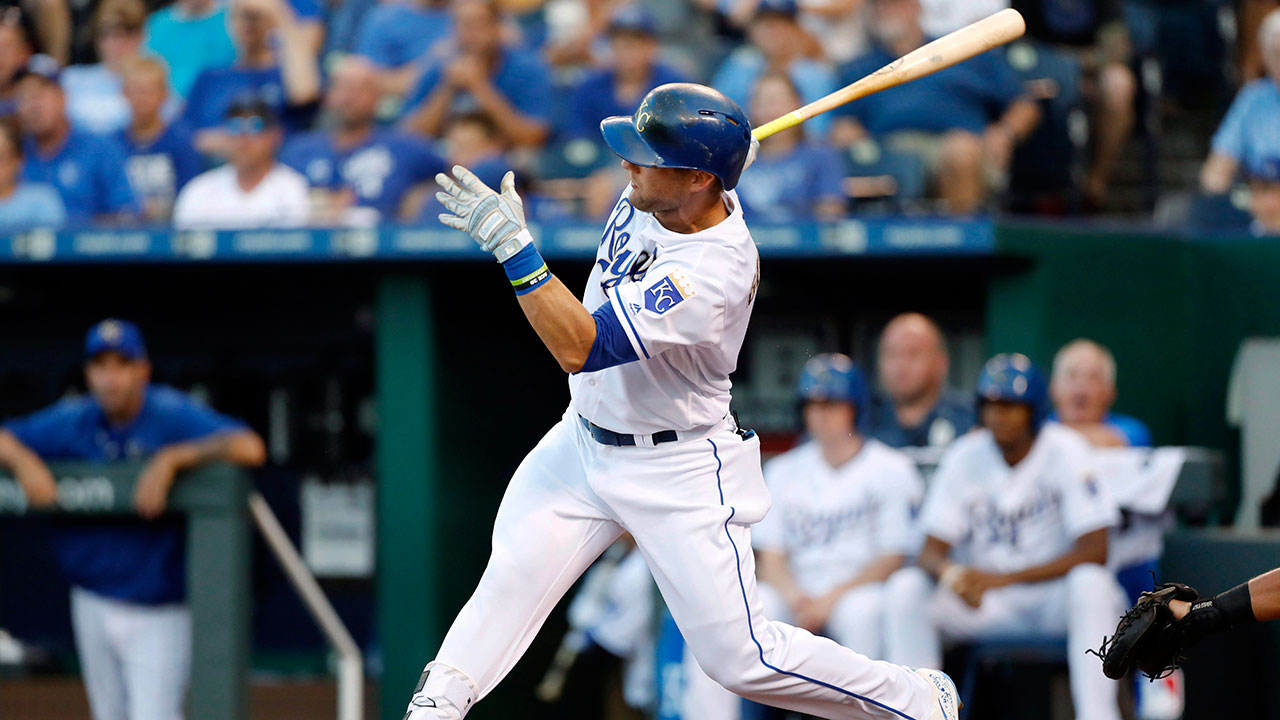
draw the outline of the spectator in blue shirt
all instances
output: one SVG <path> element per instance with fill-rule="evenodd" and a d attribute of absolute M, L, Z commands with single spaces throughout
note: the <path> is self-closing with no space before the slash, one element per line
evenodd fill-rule
<path fill-rule="evenodd" d="M 84 375 L 90 395 L 66 399 L 26 417 L 9 421 L 0 432 L 0 465 L 11 471 L 34 506 L 50 505 L 57 500 L 57 488 L 46 461 L 145 462 L 135 486 L 133 502 L 141 519 L 106 519 L 60 526 L 54 537 L 55 558 L 71 586 L 73 628 L 94 718 L 179 718 L 184 716 L 183 700 L 190 661 L 190 617 L 185 605 L 185 533 L 180 518 L 162 517 L 177 474 L 209 462 L 230 462 L 245 466 L 260 466 L 266 457 L 262 440 L 242 423 L 212 411 L 176 390 L 149 382 L 151 368 L 140 331 L 134 324 L 109 318 L 91 328 L 86 338 Z"/>
<path fill-rule="evenodd" d="M 1237 95 L 1212 140 L 1212 149 L 1201 173 L 1201 188 L 1208 193 L 1221 194 L 1229 190 L 1240 169 L 1259 166 L 1264 159 L 1280 156 L 1280 89 L 1280 8 L 1267 14 L 1257 34 L 1267 75 L 1244 86 Z"/>
<path fill-rule="evenodd" d="M 0 121 L 0 231 L 24 230 L 38 227 L 53 228 L 61 226 L 66 218 L 65 208 L 56 190 L 49 185 L 22 181 L 23 149 L 20 133 L 12 123 Z"/>
<path fill-rule="evenodd" d="M 149 17 L 146 23 L 144 44 L 147 50 L 163 59 L 168 68 L 172 90 L 179 99 L 185 98 L 201 72 L 208 69 L 229 68 L 236 60 L 236 50 L 228 30 L 228 14 L 225 6 L 218 0 L 177 0 L 173 4 L 157 11 Z"/>
<path fill-rule="evenodd" d="M 321 84 L 319 69 L 310 38 L 291 7 L 283 0 L 232 0 L 230 11 L 230 27 L 237 54 L 233 67 L 205 70 L 197 78 L 188 96 L 184 117 L 196 135 L 197 149 L 208 155 L 225 158 L 233 141 L 220 127 L 228 109 L 236 99 L 250 93 L 267 101 L 282 120 L 285 131 L 296 131 L 305 127 L 312 109 L 320 98 Z"/>
<path fill-rule="evenodd" d="M 381 95 L 376 67 L 361 56 L 348 56 L 338 63 L 331 75 L 331 83 L 326 95 L 325 108 L 332 121 L 332 129 L 307 133 L 293 138 L 284 146 L 280 161 L 305 175 L 312 190 L 313 206 L 321 213 L 317 220 L 322 224 L 344 224 L 350 207 L 373 209 L 381 220 L 393 221 L 401 218 L 402 201 L 411 189 L 430 180 L 445 168 L 444 162 L 425 139 L 390 129 L 380 129 L 375 126 L 375 116 Z"/>
<path fill-rule="evenodd" d="M 799 91 L 805 104 L 833 92 L 837 88 L 835 73 L 829 65 L 805 56 L 804 49 L 808 43 L 808 36 L 797 20 L 798 7 L 795 0 L 760 0 L 748 28 L 749 44 L 738 49 L 725 59 L 713 77 L 711 84 L 743 107 L 748 105 L 757 79 L 768 70 L 785 72 Z M 808 121 L 814 134 L 825 135 L 831 120 L 826 114 Z"/>
<path fill-rule="evenodd" d="M 1050 388 L 1050 392 L 1055 410 L 1052 418 L 1082 433 L 1096 447 L 1146 447 L 1152 444 L 1151 435 L 1145 424 L 1135 418 L 1111 412 L 1117 395 L 1116 362 L 1109 349 L 1091 340 L 1077 339 L 1062 347 L 1054 357 Z"/>
<path fill-rule="evenodd" d="M 802 125 L 775 134 L 761 142 L 757 157 L 748 172 L 743 173 L 737 191 L 747 217 L 751 219 L 781 222 L 836 219 L 844 214 L 845 197 L 841 187 L 844 175 L 839 152 L 822 143 L 805 138 L 806 129 Z M 757 82 L 750 108 L 752 124 L 758 126 L 800 107 L 799 95 L 787 74 L 772 72 L 761 76 Z"/>
<path fill-rule="evenodd" d="M 38 55 L 33 57 L 18 87 L 18 117 L 25 134 L 24 145 L 25 166 L 23 176 L 28 181 L 51 184 L 59 193 L 67 210 L 68 221 L 75 223 L 128 221 L 135 217 L 140 209 L 126 174 L 124 150 L 114 139 L 106 136 L 94 136 L 72 128 L 65 112 L 65 97 L 59 82 L 60 67 L 50 56 Z"/>
<path fill-rule="evenodd" d="M 1040 118 L 1038 109 L 1001 53 L 989 52 L 907 84 L 892 88 L 836 109 L 832 139 L 838 146 L 849 146 L 870 136 L 895 151 L 919 156 L 932 175 L 946 210 L 957 214 L 979 211 L 989 192 L 1001 186 L 1015 146 L 1033 131 Z M 873 33 L 877 42 L 871 51 L 843 67 L 841 85 L 856 81 L 928 42 L 920 26 L 920 0 L 874 0 Z"/>
<path fill-rule="evenodd" d="M 373 8 L 362 20 L 355 43 L 355 52 L 366 57 L 383 70 L 383 87 L 390 95 L 403 96 L 412 86 L 421 71 L 423 64 L 429 61 L 433 48 L 450 37 L 453 31 L 453 22 L 449 12 L 447 0 L 409 0 L 408 2 L 388 1 Z"/>
<path fill-rule="evenodd" d="M 165 68 L 160 61 L 149 57 L 139 57 L 123 67 L 123 91 L 130 109 L 130 124 L 115 135 L 127 153 L 126 170 L 130 181 L 141 202 L 145 219 L 157 223 L 168 222 L 178 190 L 203 170 L 203 160 L 195 149 L 192 134 L 182 121 L 166 122 L 162 110 L 167 104 L 168 90 Z"/>
<path fill-rule="evenodd" d="M 610 116 L 632 114 L 648 91 L 662 84 L 688 81 L 680 72 L 657 60 L 659 42 L 656 21 L 648 10 L 638 5 L 628 5 L 616 12 L 607 27 L 611 59 L 609 67 L 590 72 L 575 87 L 569 107 L 568 136 L 600 141 L 600 121 Z"/>
<path fill-rule="evenodd" d="M 975 423 L 973 396 L 948 388 L 946 384 L 949 362 L 945 340 L 940 328 L 933 320 L 919 313 L 904 313 L 892 319 L 881 333 L 877 357 L 880 391 L 875 395 L 867 419 L 866 434 L 894 447 L 946 447 L 957 437 L 969 431 Z"/>
<path fill-rule="evenodd" d="M 142 0 L 102 0 L 93 17 L 91 28 L 93 39 L 99 62 L 92 64 L 73 65 L 62 71 L 61 80 L 67 99 L 67 115 L 75 128 L 97 134 L 115 133 L 129 122 L 129 108 L 122 91 L 121 70 L 126 63 L 140 56 L 146 10 Z M 178 109 L 173 105 L 171 113 Z"/>
<path fill-rule="evenodd" d="M 492 119 L 505 143 L 512 147 L 537 147 L 548 138 L 551 94 L 549 69 L 536 54 L 503 44 L 501 11 L 493 0 L 457 0 L 453 6 L 456 49 L 450 56 L 430 64 L 414 89 L 405 99 L 406 114 L 403 125 L 408 129 L 435 138 L 440 137 L 450 118 L 463 113 L 482 112 Z"/>

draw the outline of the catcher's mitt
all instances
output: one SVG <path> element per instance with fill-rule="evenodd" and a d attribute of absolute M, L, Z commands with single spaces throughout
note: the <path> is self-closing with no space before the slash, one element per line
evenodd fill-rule
<path fill-rule="evenodd" d="M 1168 604 L 1173 600 L 1194 601 L 1199 597 L 1194 588 L 1178 583 L 1164 583 L 1143 594 L 1121 619 L 1114 635 L 1104 639 L 1100 649 L 1089 651 L 1103 659 L 1103 673 L 1110 679 L 1120 680 L 1134 665 L 1153 680 L 1169 675 L 1185 659 L 1181 653 L 1186 643 L 1182 628 L 1173 626 L 1176 622 Z"/>

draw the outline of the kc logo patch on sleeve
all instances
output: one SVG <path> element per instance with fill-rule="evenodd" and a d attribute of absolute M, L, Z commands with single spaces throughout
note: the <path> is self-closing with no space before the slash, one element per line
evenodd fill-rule
<path fill-rule="evenodd" d="M 662 315 L 689 297 L 693 297 L 696 293 L 694 289 L 683 272 L 677 271 L 670 274 L 645 290 L 644 296 L 645 308 L 658 315 Z"/>

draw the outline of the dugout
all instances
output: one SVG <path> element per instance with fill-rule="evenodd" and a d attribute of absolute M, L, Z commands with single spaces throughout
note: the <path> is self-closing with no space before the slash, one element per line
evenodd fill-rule
<path fill-rule="evenodd" d="M 197 259 L 164 232 L 120 243 L 120 252 L 92 254 L 129 232 L 60 233 L 51 253 L 36 261 L 29 238 L 13 238 L 0 252 L 0 412 L 5 416 L 34 410 L 79 384 L 80 342 L 87 326 L 107 315 L 137 320 L 147 335 L 157 380 L 203 392 L 217 409 L 245 418 L 266 437 L 272 460 L 254 479 L 297 542 L 303 534 L 299 490 L 307 480 L 355 486 L 376 477 L 377 574 L 325 579 L 324 586 L 382 678 L 380 717 L 398 719 L 418 672 L 483 569 L 491 523 L 503 486 L 522 455 L 558 417 L 568 399 L 562 373 L 524 322 L 490 260 L 455 245 L 416 254 L 389 228 L 374 243 L 338 233 L 293 233 L 271 253 L 252 254 L 270 233 L 219 234 L 212 251 Z M 778 408 L 806 351 L 842 350 L 868 362 L 879 327 L 897 311 L 918 310 L 938 317 L 951 341 L 954 385 L 971 383 L 988 351 L 1020 350 L 1046 364 L 1060 344 L 1082 334 L 1112 346 L 1121 367 L 1120 410 L 1147 419 L 1161 444 L 1198 444 L 1234 451 L 1235 437 L 1222 421 L 1227 371 L 1241 337 L 1280 332 L 1280 250 L 1259 239 L 1188 239 L 1178 235 L 1045 225 L 958 223 L 907 220 L 761 230 L 763 273 L 757 308 L 736 381 L 744 421 L 784 436 L 793 415 Z M 0 529 L 0 624 L 70 655 L 65 592 L 38 564 L 42 555 L 23 520 L 1 519 Z M 325 672 L 323 641 L 275 568 L 258 546 L 253 552 L 254 668 L 279 672 Z M 476 718 L 552 717 L 527 699 L 555 647 L 562 621 L 557 614 L 506 683 L 471 715 Z M 580 226 L 544 234 L 553 268 L 571 288 L 584 283 L 599 229 Z M 15 594 L 10 577 L 41 577 L 40 582 Z M 429 247 L 432 234 L 405 229 L 418 248 Z"/>

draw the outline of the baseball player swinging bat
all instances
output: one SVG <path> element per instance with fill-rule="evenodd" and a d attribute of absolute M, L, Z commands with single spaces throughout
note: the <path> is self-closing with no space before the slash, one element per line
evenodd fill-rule
<path fill-rule="evenodd" d="M 1008 43 L 1022 36 L 1025 31 L 1025 22 L 1018 10 L 1005 9 L 935 40 L 905 55 L 873 73 L 851 84 L 752 130 L 752 137 L 758 141 L 847 103 L 880 91 L 909 82 L 962 62 L 991 49 Z"/>
<path fill-rule="evenodd" d="M 960 704 L 954 683 L 943 671 L 877 661 L 837 643 L 764 616 L 756 589 L 750 527 L 764 518 L 770 504 L 760 467 L 760 437 L 737 424 L 729 410 L 731 381 L 757 294 L 760 261 L 735 190 L 755 140 L 856 98 L 952 65 L 1020 35 L 1025 24 L 1017 13 L 1006 11 L 928 45 L 854 85 L 752 132 L 746 114 L 730 98 L 707 86 L 672 82 L 649 91 L 633 115 L 608 117 L 600 123 L 601 136 L 631 177 L 609 217 L 586 288 L 578 295 L 556 278 L 533 242 L 512 172 L 494 190 L 461 165 L 437 176 L 442 224 L 466 233 L 499 263 L 530 325 L 569 377 L 570 406 L 512 475 L 494 522 L 493 552 L 485 572 L 414 688 L 404 720 L 460 720 L 510 672 L 570 584 L 624 532 L 630 533 L 696 661 L 725 689 L 761 703 L 834 720 L 956 720 Z M 523 376 L 520 353 L 512 352 L 504 373 L 517 399 Z"/>

